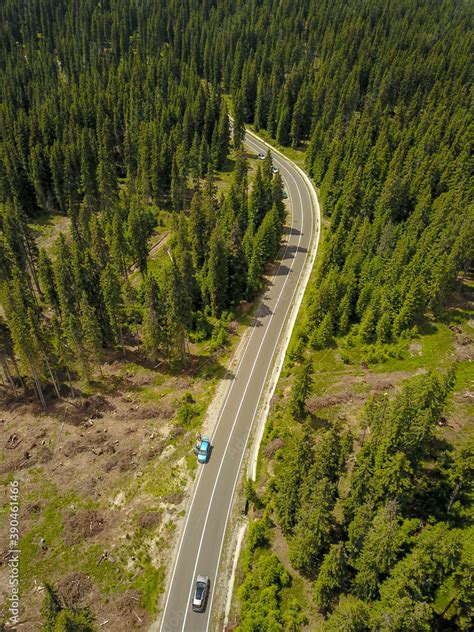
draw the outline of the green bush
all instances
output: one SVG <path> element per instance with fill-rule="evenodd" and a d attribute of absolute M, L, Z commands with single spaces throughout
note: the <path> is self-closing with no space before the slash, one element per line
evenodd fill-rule
<path fill-rule="evenodd" d="M 352 360 L 349 354 L 343 351 L 340 351 L 339 353 L 341 361 L 345 364 L 352 364 Z"/>
<path fill-rule="evenodd" d="M 243 558 L 243 565 L 245 572 L 248 572 L 252 565 L 254 555 L 257 549 L 264 548 L 269 542 L 269 520 L 265 517 L 261 519 L 251 522 L 247 534 L 246 542 L 247 542 Z"/>
<path fill-rule="evenodd" d="M 227 344 L 228 340 L 227 332 L 225 323 L 221 319 L 214 324 L 214 325 L 210 342 L 209 347 L 210 351 L 216 351 L 222 348 Z"/>
<path fill-rule="evenodd" d="M 208 318 L 203 312 L 197 312 L 195 316 L 194 322 L 194 326 L 193 331 L 190 332 L 190 337 L 193 342 L 201 342 L 209 339 L 213 331 L 213 327 Z"/>
<path fill-rule="evenodd" d="M 382 345 L 378 344 L 365 347 L 362 358 L 363 361 L 370 365 L 381 364 L 393 358 L 396 359 L 402 359 L 405 355 L 405 345 L 401 342 L 395 345 Z"/>
<path fill-rule="evenodd" d="M 363 361 L 371 365 L 377 364 L 381 364 L 385 362 L 389 359 L 389 356 L 383 347 L 377 345 L 367 348 L 363 355 Z"/>
<path fill-rule="evenodd" d="M 281 600 L 281 590 L 291 584 L 291 577 L 275 555 L 265 551 L 261 553 L 253 563 L 252 568 L 246 575 L 245 581 L 241 586 L 238 593 L 241 604 L 241 620 L 239 626 L 239 632 L 253 632 L 261 630 L 283 631 L 285 629 L 283 623 L 287 614 Z M 290 604 L 293 616 L 295 612 L 295 603 Z"/>
<path fill-rule="evenodd" d="M 177 411 L 176 419 L 179 424 L 184 427 L 190 427 L 197 414 L 194 400 L 190 392 L 183 394 L 181 402 Z"/>

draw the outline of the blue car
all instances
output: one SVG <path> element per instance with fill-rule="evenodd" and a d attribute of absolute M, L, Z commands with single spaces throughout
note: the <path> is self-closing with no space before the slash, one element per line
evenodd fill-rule
<path fill-rule="evenodd" d="M 210 440 L 207 436 L 203 436 L 201 440 L 197 455 L 198 462 L 203 464 L 207 463 L 210 454 L 211 446 Z"/>

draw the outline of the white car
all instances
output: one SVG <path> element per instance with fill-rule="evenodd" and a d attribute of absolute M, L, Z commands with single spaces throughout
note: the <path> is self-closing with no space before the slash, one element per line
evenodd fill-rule
<path fill-rule="evenodd" d="M 192 604 L 192 610 L 196 612 L 204 612 L 208 596 L 210 584 L 210 580 L 208 576 L 197 575 L 196 580 L 195 587 Z"/>
<path fill-rule="evenodd" d="M 265 158 L 265 154 L 262 152 L 261 151 L 258 155 L 258 159 L 260 160 L 264 160 Z"/>
<path fill-rule="evenodd" d="M 279 169 L 277 167 L 273 166 L 272 168 L 272 172 L 275 174 L 279 172 Z"/>

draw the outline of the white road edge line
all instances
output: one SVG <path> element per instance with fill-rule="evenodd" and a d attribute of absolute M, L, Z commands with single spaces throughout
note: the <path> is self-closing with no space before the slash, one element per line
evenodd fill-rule
<path fill-rule="evenodd" d="M 235 576 L 239 559 L 239 555 L 247 527 L 247 522 L 244 522 L 241 526 L 237 535 L 236 544 L 233 559 L 231 575 L 229 582 L 226 603 L 225 608 L 225 612 L 226 616 L 224 622 L 224 631 L 228 623 L 228 614 L 230 610 L 233 592 L 235 580 Z"/>
<path fill-rule="evenodd" d="M 191 503 L 188 509 L 185 521 L 175 556 L 172 573 L 167 583 L 166 592 L 166 598 L 161 617 L 159 632 L 163 631 L 164 620 L 170 597 L 171 591 L 169 590 L 172 586 L 176 572 L 177 565 L 190 517 L 196 496 L 195 492 L 199 484 L 203 469 L 200 468 L 198 474 L 192 487 L 192 494 Z M 220 408 L 217 421 L 211 436 L 211 445 L 214 437 L 218 430 L 226 404 L 236 381 L 234 379 L 228 390 Z M 244 359 L 250 343 L 257 328 L 255 326 L 245 342 L 245 346 L 240 359 L 235 370 L 236 375 Z M 290 243 L 287 243 L 284 248 L 279 265 L 272 278 L 276 277 L 282 265 L 281 261 L 286 253 Z M 291 204 L 291 227 L 292 229 L 294 218 L 293 207 Z M 150 632 L 154 629 L 155 625 L 151 625 Z M 260 347 L 256 357 L 259 357 Z M 273 313 L 269 321 L 273 318 Z M 259 305 L 256 313 L 258 313 Z M 234 425 L 231 432 L 232 433 Z"/>

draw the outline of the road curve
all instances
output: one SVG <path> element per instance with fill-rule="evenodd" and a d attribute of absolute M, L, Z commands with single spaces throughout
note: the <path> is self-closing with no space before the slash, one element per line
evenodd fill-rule
<path fill-rule="evenodd" d="M 319 229 L 317 200 L 311 184 L 303 172 L 284 156 L 272 149 L 274 165 L 279 168 L 287 190 L 291 214 L 289 230 L 279 263 L 258 309 L 235 372 L 229 379 L 230 383 L 212 437 L 213 450 L 208 464 L 199 468 L 168 585 L 161 620 L 152 625 L 149 632 L 209 632 L 215 630 L 216 612 L 222 612 L 225 604 L 216 602 L 213 598 L 226 531 L 235 491 L 250 435 L 268 378 L 289 317 L 298 307 L 297 295 L 308 276 L 309 251 L 316 248 L 315 231 Z M 210 576 L 211 585 L 208 607 L 204 613 L 195 613 L 190 609 L 196 574 Z M 244 143 L 255 152 L 267 151 L 267 144 L 248 132 Z"/>

